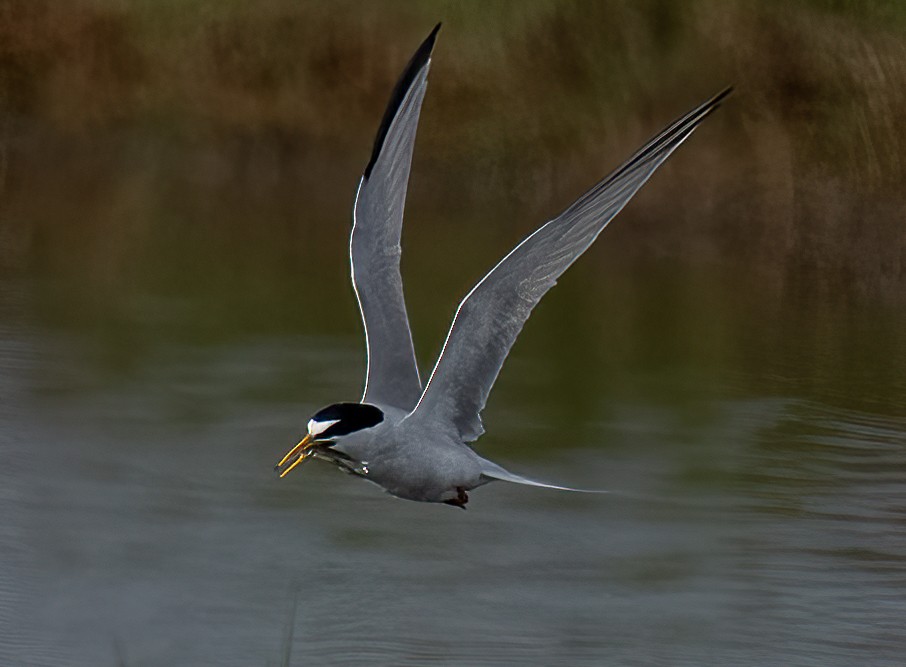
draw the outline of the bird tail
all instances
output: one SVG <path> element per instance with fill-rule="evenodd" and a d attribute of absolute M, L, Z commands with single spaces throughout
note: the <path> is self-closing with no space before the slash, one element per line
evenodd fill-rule
<path fill-rule="evenodd" d="M 483 478 L 488 481 L 499 480 L 519 484 L 551 489 L 587 493 L 610 493 L 604 490 L 581 489 L 552 484 L 532 479 L 521 475 L 515 474 L 492 462 L 485 459 L 481 459 L 481 463 L 482 469 L 481 473 Z"/>

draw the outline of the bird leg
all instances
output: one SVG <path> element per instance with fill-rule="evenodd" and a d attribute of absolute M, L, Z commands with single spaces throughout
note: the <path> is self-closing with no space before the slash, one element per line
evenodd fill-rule
<path fill-rule="evenodd" d="M 457 487 L 457 497 L 454 499 L 450 499 L 443 501 L 443 503 L 454 506 L 459 507 L 464 510 L 466 509 L 466 505 L 468 501 L 468 496 L 464 488 L 460 487 Z"/>

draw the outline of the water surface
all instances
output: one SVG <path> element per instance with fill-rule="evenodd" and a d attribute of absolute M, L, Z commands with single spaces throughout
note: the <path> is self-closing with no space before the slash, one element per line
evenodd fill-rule
<path fill-rule="evenodd" d="M 2 458 L 0 545 L 0 663 L 29 665 L 263 665 L 277 662 L 297 594 L 293 665 L 896 665 L 906 649 L 901 620 L 906 616 L 906 350 L 903 313 L 874 304 L 840 303 L 802 287 L 779 289 L 731 270 L 690 269 L 661 259 L 622 263 L 596 249 L 542 303 L 515 349 L 486 410 L 482 453 L 526 474 L 577 486 L 612 489 L 610 496 L 586 496 L 496 484 L 474 492 L 468 511 L 401 501 L 319 463 L 277 481 L 271 468 L 315 408 L 327 402 L 358 397 L 364 360 L 354 303 L 341 260 L 266 271 L 242 252 L 219 249 L 197 267 L 161 252 L 131 280 L 105 284 L 47 268 L 6 275 L 0 302 L 0 451 Z M 495 247 L 445 267 L 444 246 L 407 246 L 416 343 L 427 371 L 460 286 Z M 411 276 L 431 261 L 443 269 Z"/>

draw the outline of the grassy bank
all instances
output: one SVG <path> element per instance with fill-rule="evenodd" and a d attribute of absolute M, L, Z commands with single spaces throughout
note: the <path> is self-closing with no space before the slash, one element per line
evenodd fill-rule
<path fill-rule="evenodd" d="M 738 87 L 735 96 L 626 213 L 626 231 L 613 236 L 618 253 L 635 252 L 741 264 L 780 284 L 804 276 L 822 289 L 897 299 L 906 292 L 906 124 L 906 11 L 897 3 L 818 0 L 792 3 L 697 0 L 685 3 L 643 2 L 354 3 L 112 0 L 4 0 L 0 5 L 0 83 L 2 91 L 0 262 L 9 268 L 49 267 L 115 281 L 172 234 L 175 226 L 192 224 L 191 236 L 242 249 L 252 235 L 265 253 L 299 240 L 319 241 L 324 219 L 348 220 L 350 195 L 392 84 L 412 49 L 438 19 L 444 20 L 419 137 L 410 209 L 448 225 L 460 225 L 480 209 L 509 239 L 557 211 L 668 120 L 731 82 Z"/>

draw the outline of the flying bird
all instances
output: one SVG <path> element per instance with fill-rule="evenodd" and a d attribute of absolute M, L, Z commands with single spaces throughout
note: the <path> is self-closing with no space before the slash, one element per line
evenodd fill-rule
<path fill-rule="evenodd" d="M 480 456 L 470 445 L 484 433 L 480 414 L 506 357 L 534 307 L 568 267 L 592 244 L 599 234 L 668 157 L 730 93 L 729 88 L 672 122 L 611 174 L 599 182 L 565 210 L 524 239 L 472 288 L 459 305 L 442 350 L 426 384 L 420 378 L 405 306 L 400 268 L 402 219 L 416 131 L 439 23 L 412 56 L 392 94 L 356 193 L 350 242 L 351 277 L 364 325 L 367 359 L 364 393 L 360 401 L 335 403 L 318 411 L 309 419 L 305 436 L 274 466 L 282 478 L 307 459 L 327 460 L 344 471 L 377 484 L 392 495 L 415 501 L 444 503 L 465 509 L 469 491 L 495 480 L 572 491 L 579 490 L 549 484 L 515 474 Z"/>

